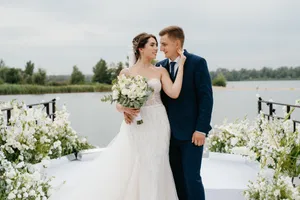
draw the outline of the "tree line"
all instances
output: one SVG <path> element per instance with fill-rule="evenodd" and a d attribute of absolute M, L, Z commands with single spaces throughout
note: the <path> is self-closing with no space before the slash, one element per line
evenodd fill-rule
<path fill-rule="evenodd" d="M 3 60 L 0 60 L 0 84 L 4 83 L 17 84 L 33 84 L 44 85 L 46 81 L 46 71 L 40 68 L 35 73 L 34 70 L 34 65 L 35 64 L 30 61 L 27 62 L 24 70 L 19 68 L 9 67 L 6 66 Z"/>
<path fill-rule="evenodd" d="M 284 66 L 286 67 L 272 68 L 268 67 L 264 67 L 261 69 L 247 69 L 243 68 L 239 70 L 229 70 L 225 68 L 220 68 L 215 71 L 211 71 L 210 73 L 211 75 L 212 80 L 213 79 L 219 75 L 223 75 L 227 81 L 238 81 L 259 80 L 299 80 L 300 78 L 300 66 L 296 67 L 288 67 Z"/>
<path fill-rule="evenodd" d="M 25 65 L 25 69 L 10 67 L 6 66 L 5 62 L 1 58 L 0 63 L 0 84 L 6 83 L 11 84 L 26 84 L 47 85 L 51 85 L 58 86 L 72 84 L 100 83 L 110 84 L 118 75 L 123 68 L 129 64 L 127 63 L 123 64 L 122 62 L 108 64 L 104 59 L 100 59 L 93 68 L 93 75 L 84 75 L 75 64 L 73 68 L 71 75 L 53 75 L 47 76 L 47 71 L 39 67 L 35 73 L 35 66 L 32 61 L 28 61 Z"/>
<path fill-rule="evenodd" d="M 121 62 L 108 64 L 104 59 L 101 59 L 92 67 L 93 75 L 84 75 L 76 65 L 74 66 L 71 75 L 51 75 L 47 76 L 46 70 L 39 68 L 35 72 L 35 66 L 32 61 L 28 61 L 25 65 L 25 69 L 10 67 L 6 66 L 4 61 L 1 58 L 0 63 L 0 84 L 6 83 L 15 84 L 25 84 L 48 85 L 62 85 L 75 84 L 98 83 L 110 84 L 118 75 L 123 68 L 128 66 L 128 62 L 125 63 Z M 262 69 L 251 69 L 229 70 L 225 68 L 220 68 L 214 71 L 210 71 L 210 73 L 212 80 L 231 81 L 258 80 L 296 80 L 300 79 L 300 66 L 296 67 L 280 67 L 275 69 L 267 67 L 263 67 Z"/>

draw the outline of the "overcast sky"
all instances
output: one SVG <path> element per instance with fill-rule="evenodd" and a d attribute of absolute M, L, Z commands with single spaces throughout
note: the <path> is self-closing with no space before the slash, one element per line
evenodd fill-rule
<path fill-rule="evenodd" d="M 28 60 L 33 61 L 37 67 L 45 68 L 48 74 L 71 74 L 73 64 L 77 65 L 84 74 L 92 74 L 92 68 L 101 57 L 109 63 L 112 62 L 125 61 L 132 38 L 140 32 L 147 32 L 155 34 L 159 39 L 158 32 L 167 25 L 179 25 L 185 30 L 186 38 L 185 48 L 189 51 L 207 59 L 210 70 L 222 67 L 230 69 L 271 67 L 288 66 L 300 66 L 300 0 L 180 0 L 117 0 L 44 0 L 8 1 L 0 0 L 0 56 L 8 66 L 23 68 Z M 160 53 L 157 59 L 162 59 L 164 55 Z"/>

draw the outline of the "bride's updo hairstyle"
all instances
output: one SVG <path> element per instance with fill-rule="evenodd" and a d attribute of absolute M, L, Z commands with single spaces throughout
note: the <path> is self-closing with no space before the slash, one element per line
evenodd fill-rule
<path fill-rule="evenodd" d="M 132 39 L 133 49 L 135 56 L 136 62 L 140 57 L 141 56 L 140 53 L 139 48 L 144 48 L 147 43 L 149 39 L 149 38 L 153 38 L 157 41 L 156 37 L 154 35 L 150 34 L 143 32 L 145 33 L 141 33 L 134 37 L 133 41 Z"/>

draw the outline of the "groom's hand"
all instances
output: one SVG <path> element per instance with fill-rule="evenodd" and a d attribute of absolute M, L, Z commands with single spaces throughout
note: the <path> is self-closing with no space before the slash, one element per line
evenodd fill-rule
<path fill-rule="evenodd" d="M 193 143 L 197 146 L 201 146 L 205 144 L 205 135 L 197 131 L 195 131 L 192 137 L 192 143 Z"/>

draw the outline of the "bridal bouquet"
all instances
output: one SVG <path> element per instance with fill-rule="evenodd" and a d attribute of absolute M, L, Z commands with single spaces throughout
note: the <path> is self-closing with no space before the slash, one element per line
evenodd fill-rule
<path fill-rule="evenodd" d="M 133 77 L 131 76 L 126 76 L 123 74 L 119 76 L 118 75 L 117 79 L 112 82 L 113 83 L 112 90 L 112 94 L 105 96 L 100 100 L 104 102 L 110 101 L 111 103 L 116 102 L 125 107 L 137 109 L 140 109 L 144 104 L 147 100 L 149 96 L 153 93 L 153 88 L 151 88 L 148 84 L 147 79 L 139 75 Z M 142 124 L 143 122 L 142 118 L 141 117 L 139 113 L 136 118 L 137 124 Z"/>

